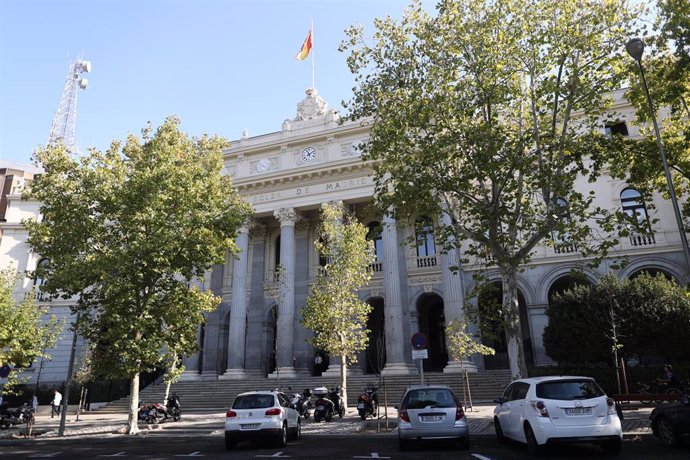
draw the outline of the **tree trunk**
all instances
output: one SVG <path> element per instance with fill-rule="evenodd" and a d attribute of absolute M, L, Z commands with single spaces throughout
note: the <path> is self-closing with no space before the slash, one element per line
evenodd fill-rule
<path fill-rule="evenodd" d="M 503 296 L 502 304 L 507 347 L 511 376 L 513 380 L 527 376 L 527 367 L 523 349 L 522 332 L 519 311 L 519 306 L 517 290 L 516 270 L 512 267 L 501 267 Z"/>
<path fill-rule="evenodd" d="M 344 404 L 346 410 L 348 406 L 347 399 L 347 363 L 346 356 L 342 354 L 340 365 L 340 376 L 341 398 Z"/>
<path fill-rule="evenodd" d="M 130 395 L 130 407 L 128 419 L 128 434 L 132 435 L 139 433 L 138 422 L 138 416 L 139 394 L 139 383 L 140 375 L 137 371 L 134 375 L 131 380 Z"/>

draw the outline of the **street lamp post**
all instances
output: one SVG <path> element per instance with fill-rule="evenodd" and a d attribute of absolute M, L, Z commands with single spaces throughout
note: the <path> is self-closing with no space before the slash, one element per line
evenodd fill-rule
<path fill-rule="evenodd" d="M 632 38 L 627 42 L 626 49 L 629 55 L 637 62 L 640 72 L 644 89 L 646 96 L 654 129 L 658 147 L 660 153 L 671 200 L 682 244 L 689 275 L 690 273 L 690 249 L 682 218 L 678 204 L 672 179 L 663 147 L 653 104 L 650 95 L 641 59 L 644 51 L 644 42 L 639 38 Z"/>

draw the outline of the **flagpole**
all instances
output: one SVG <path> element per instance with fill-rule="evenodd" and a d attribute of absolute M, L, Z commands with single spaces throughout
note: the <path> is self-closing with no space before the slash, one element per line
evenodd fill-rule
<path fill-rule="evenodd" d="M 311 29 L 312 51 L 312 88 L 315 89 L 315 59 L 314 54 L 315 56 L 314 45 L 314 34 L 313 21 L 313 17 L 311 20 Z"/>

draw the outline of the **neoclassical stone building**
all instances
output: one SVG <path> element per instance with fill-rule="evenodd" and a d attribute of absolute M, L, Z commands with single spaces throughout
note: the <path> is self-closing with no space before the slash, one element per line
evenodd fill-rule
<path fill-rule="evenodd" d="M 351 372 L 395 374 L 418 372 L 412 359 L 410 337 L 421 330 L 429 339 L 429 358 L 424 361 L 425 371 L 456 372 L 460 363 L 449 361 L 444 338 L 444 325 L 476 305 L 476 299 L 465 299 L 473 287 L 473 274 L 486 265 L 484 260 L 469 261 L 456 275 L 448 267 L 459 265 L 460 252 L 440 253 L 434 242 L 432 225 L 416 238 L 416 246 L 405 243 L 414 233 L 412 226 L 375 213 L 371 206 L 374 188 L 370 167 L 361 160 L 357 146 L 368 138 L 367 123 L 340 122 L 337 111 L 331 110 L 315 90 L 309 89 L 297 108 L 297 115 L 283 122 L 280 131 L 251 137 L 246 132 L 226 150 L 224 174 L 232 175 L 235 186 L 254 208 L 254 219 L 236 239 L 241 252 L 207 274 L 203 286 L 223 299 L 217 310 L 209 314 L 198 335 L 202 350 L 195 356 L 185 357 L 185 379 L 219 379 L 263 376 L 287 378 L 326 369 L 315 369 L 314 359 L 317 352 L 305 341 L 311 333 L 300 326 L 300 314 L 321 265 L 314 245 L 322 203 L 341 202 L 371 229 L 376 251 L 372 282 L 359 295 L 373 306 L 368 325 L 372 332 L 369 348 L 361 353 Z M 596 189 L 598 205 L 650 217 L 654 231 L 652 238 L 634 234 L 616 247 L 612 257 L 627 256 L 630 262 L 618 275 L 625 278 L 643 270 L 666 273 L 683 283 L 688 281 L 679 235 L 670 204 L 660 196 L 654 196 L 655 209 L 648 208 L 637 191 L 620 181 L 604 177 L 594 184 L 578 183 L 582 190 Z M 530 264 L 519 276 L 519 295 L 523 337 L 528 365 L 552 365 L 541 342 L 551 293 L 568 287 L 570 269 L 584 267 L 586 260 L 566 244 L 555 247 L 539 246 Z M 17 192 L 7 195 L 6 221 L 1 223 L 0 264 L 33 271 L 41 258 L 29 251 L 20 218 L 36 215 L 39 203 L 21 202 Z M 66 337 L 58 346 L 51 363 L 42 363 L 43 381 L 65 379 L 69 344 Z M 629 122 L 635 114 L 619 92 L 613 94 L 620 122 L 601 128 L 636 137 L 639 130 Z M 497 349 L 496 357 L 476 357 L 468 365 L 479 370 L 508 368 L 506 347 L 500 338 L 486 341 Z M 596 270 L 584 269 L 585 274 L 593 283 L 610 269 L 606 262 Z M 69 316 L 69 302 L 52 302 L 51 309 L 62 316 Z M 27 278 L 19 291 L 25 291 L 41 281 Z M 499 272 L 488 270 L 490 281 L 500 284 Z M 276 282 L 277 265 L 284 267 L 280 283 Z M 333 360 L 327 373 L 336 371 Z"/>

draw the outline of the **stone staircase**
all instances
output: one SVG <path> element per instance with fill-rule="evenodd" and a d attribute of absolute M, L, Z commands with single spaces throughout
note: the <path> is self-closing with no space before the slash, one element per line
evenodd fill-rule
<path fill-rule="evenodd" d="M 231 406 L 237 394 L 248 391 L 280 388 L 287 393 L 301 392 L 306 388 L 313 388 L 323 386 L 330 388 L 339 384 L 339 377 L 325 377 L 302 376 L 294 378 L 277 380 L 260 377 L 249 378 L 241 380 L 205 380 L 176 382 L 170 389 L 179 396 L 183 411 L 224 411 Z M 375 374 L 365 375 L 348 375 L 348 403 L 351 408 L 356 401 L 357 396 L 363 388 L 373 385 L 379 387 L 378 395 L 380 403 L 384 405 L 384 397 L 389 407 L 399 403 L 405 388 L 409 385 L 420 383 L 420 375 L 390 376 L 381 381 Z M 495 370 L 469 374 L 472 404 L 489 403 L 499 396 L 510 381 L 510 370 Z M 424 373 L 424 379 L 426 384 L 445 384 L 451 387 L 461 401 L 463 396 L 460 374 Z M 161 383 L 148 386 L 140 392 L 140 400 L 147 402 L 162 402 L 165 391 L 165 385 Z M 123 413 L 129 410 L 129 396 L 115 401 L 98 410 L 99 413 Z"/>

